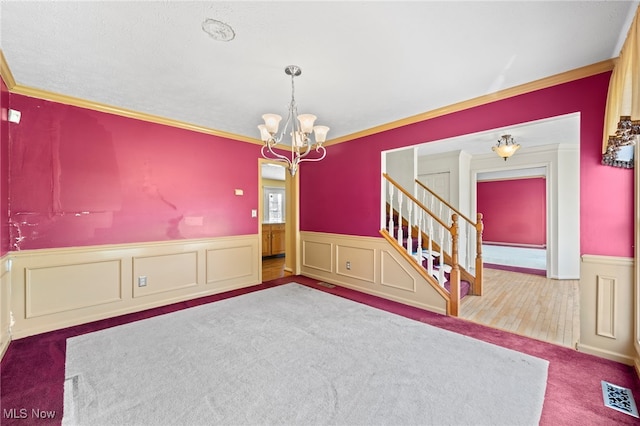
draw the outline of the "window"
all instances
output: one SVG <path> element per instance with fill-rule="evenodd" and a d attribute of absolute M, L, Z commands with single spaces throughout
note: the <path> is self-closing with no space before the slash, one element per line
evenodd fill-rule
<path fill-rule="evenodd" d="M 269 187 L 264 187 L 263 194 L 264 192 L 264 214 L 263 221 L 266 223 L 281 223 L 285 222 L 285 188 Z"/>

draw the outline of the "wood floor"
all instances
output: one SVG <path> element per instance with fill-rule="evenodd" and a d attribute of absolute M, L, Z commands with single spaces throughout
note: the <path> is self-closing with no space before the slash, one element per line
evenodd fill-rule
<path fill-rule="evenodd" d="M 460 317 L 495 328 L 509 331 L 522 335 L 568 347 L 575 348 L 579 338 L 580 323 L 579 298 L 579 280 L 553 280 L 540 276 L 485 268 L 483 296 L 467 296 L 461 301 Z"/>
<path fill-rule="evenodd" d="M 480 324 L 568 347 L 575 348 L 579 335 L 579 280 L 553 280 L 541 276 L 484 268 L 484 287 L 483 296 L 466 296 L 461 302 L 460 317 Z M 263 282 L 291 274 L 284 271 L 284 257 L 264 258 L 262 264 Z"/>
<path fill-rule="evenodd" d="M 285 257 L 268 257 L 262 259 L 262 282 L 268 281 L 290 275 L 292 275 L 284 270 L 285 264 Z"/>

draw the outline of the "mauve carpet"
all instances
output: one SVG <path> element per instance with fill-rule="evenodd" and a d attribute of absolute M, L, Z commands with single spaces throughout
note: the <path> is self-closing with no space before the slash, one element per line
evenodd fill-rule
<path fill-rule="evenodd" d="M 549 361 L 547 387 L 540 425 L 605 425 L 638 424 L 637 419 L 604 406 L 602 398 L 601 379 L 631 389 L 637 400 L 640 395 L 640 383 L 633 367 L 575 351 L 571 349 L 495 329 L 453 317 L 448 317 L 341 287 L 329 289 L 319 285 L 317 280 L 301 276 L 292 276 L 278 279 L 251 287 L 182 302 L 149 310 L 129 314 L 58 330 L 12 341 L 0 365 L 0 409 L 3 415 L 0 421 L 1 425 L 59 425 L 62 419 L 64 374 L 66 343 L 68 338 L 195 306 L 213 303 L 243 294 L 296 281 L 313 288 L 385 310 L 422 322 L 541 358 Z M 11 418 L 3 413 L 20 409 L 31 410 L 36 409 L 56 413 L 52 418 L 35 419 L 31 414 L 27 419 Z"/>

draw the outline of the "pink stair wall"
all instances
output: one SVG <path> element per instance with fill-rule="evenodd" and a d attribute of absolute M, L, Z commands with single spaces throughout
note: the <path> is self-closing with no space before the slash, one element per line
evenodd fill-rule
<path fill-rule="evenodd" d="M 498 101 L 386 131 L 328 147 L 327 157 L 321 162 L 302 166 L 300 200 L 301 230 L 364 236 L 378 236 L 380 217 L 381 152 L 387 150 L 533 121 L 576 112 L 580 113 L 580 189 L 580 239 L 581 254 L 633 257 L 633 171 L 600 165 L 604 113 L 610 73 L 606 72 L 585 78 Z"/>

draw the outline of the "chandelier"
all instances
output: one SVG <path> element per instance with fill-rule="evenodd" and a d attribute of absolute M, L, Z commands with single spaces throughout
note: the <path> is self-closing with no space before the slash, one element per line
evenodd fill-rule
<path fill-rule="evenodd" d="M 506 161 L 510 157 L 520 148 L 520 145 L 515 142 L 511 135 L 503 135 L 498 141 L 497 145 L 492 147 L 492 150 L 498 154 L 502 158 Z"/>
<path fill-rule="evenodd" d="M 291 176 L 295 176 L 299 163 L 306 161 L 320 161 L 326 156 L 326 149 L 321 145 L 325 142 L 329 126 L 313 126 L 317 116 L 310 114 L 298 114 L 294 94 L 294 77 L 301 75 L 301 69 L 295 65 L 290 65 L 285 68 L 285 73 L 291 76 L 291 101 L 289 105 L 287 119 L 282 130 L 278 135 L 278 129 L 282 116 L 270 113 L 263 115 L 264 124 L 257 125 L 264 145 L 261 150 L 263 158 L 286 163 Z M 288 134 L 291 138 L 290 152 L 286 155 L 275 152 L 274 148 L 284 147 L 283 138 Z M 320 155 L 311 158 L 307 158 L 312 149 Z M 315 138 L 315 142 L 310 138 L 313 131 Z"/>

